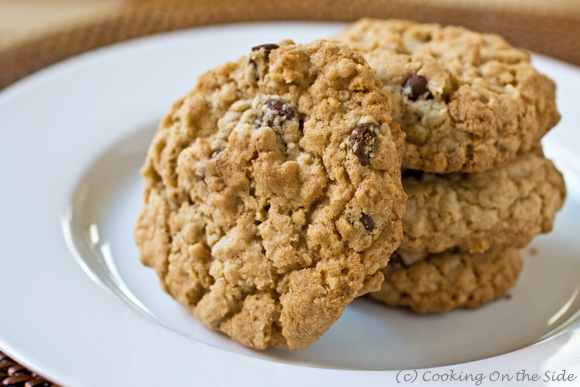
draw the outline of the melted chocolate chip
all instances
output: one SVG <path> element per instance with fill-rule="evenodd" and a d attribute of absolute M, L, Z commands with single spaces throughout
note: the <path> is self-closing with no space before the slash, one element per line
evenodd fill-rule
<path fill-rule="evenodd" d="M 268 51 L 279 48 L 279 45 L 270 43 L 269 44 L 265 44 L 259 45 L 252 47 L 252 51 L 257 51 L 261 49 L 264 49 Z"/>
<path fill-rule="evenodd" d="M 375 226 L 372 218 L 364 213 L 361 213 L 360 221 L 366 230 L 370 232 L 371 231 L 373 230 Z"/>
<path fill-rule="evenodd" d="M 258 51 L 262 49 L 266 50 L 265 51 L 265 56 L 267 61 L 269 60 L 269 56 L 271 51 L 280 47 L 276 44 L 263 44 L 261 45 L 260 45 L 252 47 L 252 51 Z"/>
<path fill-rule="evenodd" d="M 423 96 L 427 99 L 432 96 L 427 87 L 428 80 L 425 77 L 414 74 L 407 79 L 404 86 L 405 89 L 410 89 L 410 94 L 409 92 L 408 98 L 414 101 Z"/>
<path fill-rule="evenodd" d="M 293 119 L 296 115 L 295 110 L 288 104 L 279 100 L 270 99 L 265 101 L 263 105 L 262 114 L 258 118 L 256 122 L 257 127 L 268 126 L 274 129 L 281 128 L 286 121 Z"/>
<path fill-rule="evenodd" d="M 373 123 L 364 123 L 357 125 L 348 139 L 350 149 L 358 157 L 359 161 L 362 166 L 368 166 L 370 163 L 370 156 L 374 147 L 374 142 L 376 135 L 376 129 L 378 129 L 378 125 Z"/>

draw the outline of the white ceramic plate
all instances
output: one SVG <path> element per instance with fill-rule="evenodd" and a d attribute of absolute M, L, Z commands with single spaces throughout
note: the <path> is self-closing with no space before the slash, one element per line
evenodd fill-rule
<path fill-rule="evenodd" d="M 538 237 L 532 244 L 537 254 L 526 253 L 523 273 L 509 300 L 500 300 L 477 310 L 460 310 L 438 315 L 423 316 L 360 299 L 350 304 L 341 319 L 317 342 L 301 353 L 274 348 L 261 353 L 241 347 L 220 334 L 206 330 L 160 289 L 153 271 L 140 265 L 132 234 L 133 223 L 141 206 L 141 180 L 138 172 L 158 121 L 174 101 L 192 87 L 198 74 L 224 61 L 236 59 L 255 45 L 290 38 L 303 43 L 339 31 L 344 25 L 325 23 L 262 23 L 208 27 L 156 36 L 120 44 L 68 60 L 25 79 L 0 94 L 0 234 L 2 250 L 0 257 L 0 348 L 50 378 L 65 385 L 112 386 L 198 384 L 239 385 L 251 380 L 253 385 L 337 384 L 396 383 L 400 369 L 419 369 L 415 385 L 440 373 L 483 374 L 491 384 L 495 371 L 508 374 L 523 370 L 550 379 L 555 371 L 580 374 L 580 280 L 580 239 L 576 224 L 580 214 L 580 169 L 577 96 L 580 89 L 580 69 L 538 55 L 534 59 L 536 66 L 556 80 L 562 121 L 544 140 L 547 153 L 565 174 L 570 194 L 551 234 Z"/>

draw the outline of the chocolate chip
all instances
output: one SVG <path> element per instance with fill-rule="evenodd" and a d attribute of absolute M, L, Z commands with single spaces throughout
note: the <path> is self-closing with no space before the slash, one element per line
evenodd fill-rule
<path fill-rule="evenodd" d="M 374 145 L 376 134 L 376 129 L 378 129 L 378 125 L 373 123 L 363 123 L 356 126 L 349 138 L 348 137 L 349 145 L 349 149 L 358 157 L 359 161 L 362 166 L 368 166 L 370 163 L 370 158 Z"/>
<path fill-rule="evenodd" d="M 206 181 L 206 168 L 204 165 L 200 170 L 200 171 L 196 176 L 205 183 Z"/>
<path fill-rule="evenodd" d="M 269 108 L 276 111 L 278 115 L 287 119 L 292 119 L 295 115 L 295 111 L 290 105 L 279 100 L 270 99 L 265 102 L 264 105 Z"/>
<path fill-rule="evenodd" d="M 252 68 L 249 70 L 255 74 L 254 77 L 255 81 L 259 81 L 258 67 L 257 63 L 254 59 L 250 58 L 248 62 L 248 67 Z"/>
<path fill-rule="evenodd" d="M 406 269 L 408 268 L 408 266 L 403 259 L 400 254 L 396 251 L 391 255 L 389 262 L 389 265 L 398 266 L 400 266 Z"/>
<path fill-rule="evenodd" d="M 408 98 L 414 101 L 423 96 L 427 99 L 432 96 L 427 87 L 428 80 L 425 77 L 414 74 L 407 79 L 405 83 L 404 88 L 409 90 L 408 94 Z"/>
<path fill-rule="evenodd" d="M 361 213 L 360 221 L 366 230 L 370 232 L 371 231 L 373 230 L 375 226 L 372 218 L 364 213 Z"/>
<path fill-rule="evenodd" d="M 262 49 L 266 50 L 265 51 L 265 56 L 267 62 L 269 59 L 270 52 L 275 49 L 279 48 L 279 45 L 275 44 L 263 44 L 261 45 L 260 45 L 252 47 L 252 51 L 258 51 Z"/>
<path fill-rule="evenodd" d="M 257 127 L 268 126 L 274 129 L 281 128 L 286 121 L 293 119 L 296 115 L 295 110 L 288 104 L 279 100 L 269 99 L 263 103 L 262 114 L 258 118 L 256 122 Z"/>
<path fill-rule="evenodd" d="M 279 48 L 279 45 L 270 43 L 269 44 L 265 44 L 259 45 L 252 47 L 252 51 L 257 51 L 261 49 L 264 49 L 269 52 L 270 51 Z"/>

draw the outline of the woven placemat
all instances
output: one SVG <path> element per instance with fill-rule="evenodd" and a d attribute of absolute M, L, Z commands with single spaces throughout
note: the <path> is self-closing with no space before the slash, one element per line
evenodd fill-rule
<path fill-rule="evenodd" d="M 501 10 L 482 11 L 473 7 L 430 4 L 406 4 L 397 0 L 286 0 L 282 1 L 240 0 L 235 1 L 225 0 L 141 0 L 122 7 L 117 11 L 81 25 L 72 25 L 47 33 L 16 42 L 0 50 L 0 89 L 5 87 L 31 73 L 49 65 L 77 54 L 113 43 L 160 32 L 218 23 L 271 20 L 319 20 L 350 21 L 363 16 L 408 18 L 423 21 L 434 21 L 446 24 L 459 24 L 475 30 L 500 33 L 515 45 L 580 65 L 580 20 L 577 15 L 563 17 L 561 12 L 552 14 L 548 12 Z"/>
<path fill-rule="evenodd" d="M 0 385 L 4 387 L 58 387 L 46 379 L 27 369 L 23 366 L 14 361 L 2 352 L 0 352 Z"/>
<path fill-rule="evenodd" d="M 0 90 L 35 71 L 75 55 L 117 42 L 161 32 L 203 25 L 222 23 L 275 20 L 316 20 L 349 21 L 365 16 L 384 18 L 403 18 L 461 25 L 478 31 L 493 32 L 503 35 L 514 45 L 580 65 L 580 20 L 577 15 L 572 16 L 545 12 L 491 10 L 483 12 L 472 7 L 430 4 L 406 4 L 398 0 L 291 0 L 275 1 L 253 0 L 139 0 L 122 7 L 116 11 L 86 23 L 67 26 L 3 46 L 0 50 Z M 19 365 L 0 352 L 0 386 L 52 386 L 50 382 Z M 263 41 L 269 41 L 266 35 Z"/>

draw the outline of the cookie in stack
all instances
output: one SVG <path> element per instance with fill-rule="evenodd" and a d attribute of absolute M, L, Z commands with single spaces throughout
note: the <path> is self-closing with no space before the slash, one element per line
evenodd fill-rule
<path fill-rule="evenodd" d="M 406 134 L 403 168 L 403 186 L 409 197 L 403 223 L 404 241 L 383 272 L 386 278 L 380 291 L 370 294 L 373 298 L 393 306 L 405 306 L 422 313 L 447 311 L 459 307 L 478 307 L 504 295 L 516 281 L 522 266 L 521 251 L 536 235 L 550 231 L 557 211 L 562 207 L 565 196 L 565 185 L 561 174 L 542 153 L 540 140 L 560 119 L 555 102 L 555 83 L 532 67 L 528 53 L 510 46 L 500 35 L 478 33 L 459 27 L 399 20 L 362 19 L 335 37 L 362 53 L 376 73 L 392 103 L 393 119 Z"/>

